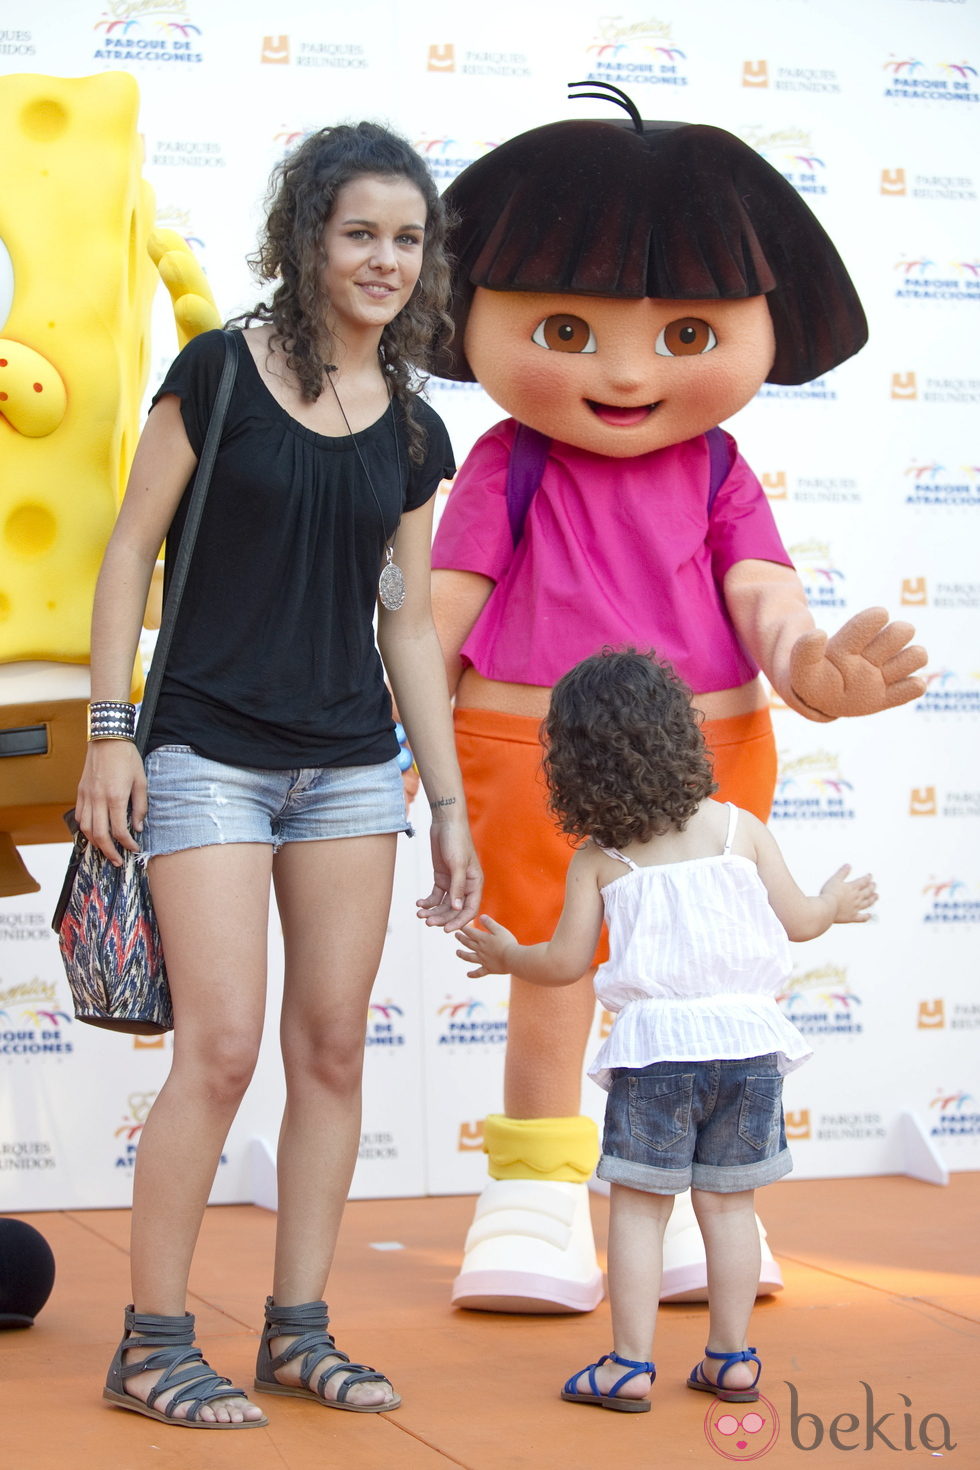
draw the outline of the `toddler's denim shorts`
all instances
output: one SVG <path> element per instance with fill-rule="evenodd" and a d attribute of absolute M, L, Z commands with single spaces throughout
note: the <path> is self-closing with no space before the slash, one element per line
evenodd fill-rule
<path fill-rule="evenodd" d="M 782 1107 L 782 1078 L 775 1053 L 746 1059 L 697 1062 L 683 1061 L 659 1062 L 641 1069 L 617 1069 L 608 1095 L 598 1176 L 607 1181 L 658 1194 L 678 1194 L 690 1186 L 710 1192 L 729 1193 L 752 1189 L 783 1177 L 793 1167 L 785 1136 Z"/>
<path fill-rule="evenodd" d="M 409 831 L 402 780 L 397 758 L 380 764 L 339 768 L 322 767 L 276 770 L 242 768 L 208 760 L 182 744 L 157 747 L 147 757 L 148 811 L 141 837 L 141 850 L 145 859 L 200 847 L 233 843 L 265 843 L 277 850 L 285 843 L 373 835 Z"/>

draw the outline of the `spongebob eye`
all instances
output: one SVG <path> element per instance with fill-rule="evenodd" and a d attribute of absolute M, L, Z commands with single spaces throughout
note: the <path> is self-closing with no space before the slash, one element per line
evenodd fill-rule
<path fill-rule="evenodd" d="M 0 330 L 4 326 L 12 308 L 14 292 L 14 275 L 12 261 L 8 250 L 2 238 L 0 238 Z"/>
<path fill-rule="evenodd" d="M 541 321 L 532 334 L 531 340 L 538 345 L 547 349 L 567 353 L 595 353 L 597 349 L 596 339 L 588 323 L 575 315 L 555 314 Z"/>
<path fill-rule="evenodd" d="M 717 339 L 713 330 L 707 322 L 697 318 L 681 318 L 670 323 L 662 329 L 656 340 L 655 351 L 660 356 L 679 356 L 698 355 L 709 351 L 717 345 Z"/>

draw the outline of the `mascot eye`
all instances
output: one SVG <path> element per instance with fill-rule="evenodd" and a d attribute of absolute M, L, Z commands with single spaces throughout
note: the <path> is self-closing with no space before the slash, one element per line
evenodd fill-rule
<path fill-rule="evenodd" d="M 14 293 L 14 274 L 12 261 L 8 249 L 0 236 L 0 329 L 2 329 L 12 308 Z"/>
<path fill-rule="evenodd" d="M 538 345 L 550 350 L 568 353 L 596 353 L 597 344 L 593 333 L 587 322 L 574 315 L 557 314 L 548 317 L 538 324 L 533 333 L 531 340 Z"/>
<path fill-rule="evenodd" d="M 677 356 L 698 355 L 709 351 L 717 345 L 717 339 L 709 324 L 699 318 L 681 318 L 670 323 L 662 329 L 656 340 L 655 350 L 658 355 L 667 356 Z"/>

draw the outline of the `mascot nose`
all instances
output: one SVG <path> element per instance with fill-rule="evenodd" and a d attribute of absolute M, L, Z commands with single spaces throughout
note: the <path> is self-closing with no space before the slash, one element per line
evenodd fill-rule
<path fill-rule="evenodd" d="M 654 387 L 659 382 L 661 360 L 657 357 L 648 321 L 620 322 L 615 333 L 604 332 L 600 340 L 600 352 L 594 360 L 602 368 L 607 391 L 617 400 L 626 399 L 634 403 L 641 397 L 646 401 L 653 401 L 658 396 Z"/>
<path fill-rule="evenodd" d="M 657 396 L 652 391 L 652 385 L 656 378 L 655 362 L 644 362 L 640 358 L 624 356 L 607 364 L 606 381 L 609 389 L 617 398 L 624 397 L 634 398 L 641 392 L 651 400 Z M 650 357 L 654 358 L 651 350 Z"/>

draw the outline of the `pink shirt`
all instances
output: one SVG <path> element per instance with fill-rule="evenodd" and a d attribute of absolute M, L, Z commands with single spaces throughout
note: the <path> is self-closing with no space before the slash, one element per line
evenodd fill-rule
<path fill-rule="evenodd" d="M 497 583 L 462 649 L 463 658 L 487 679 L 549 687 L 575 663 L 609 645 L 633 644 L 668 659 L 696 693 L 732 688 L 752 680 L 759 670 L 739 644 L 722 597 L 722 580 L 733 563 L 752 558 L 791 566 L 763 490 L 727 434 L 732 465 L 717 494 L 709 521 L 709 454 L 704 436 L 632 459 L 610 459 L 553 440 L 541 484 L 532 500 L 520 542 L 513 547 L 505 496 L 507 466 L 517 424 L 509 418 L 482 435 L 459 471 L 438 528 L 433 548 L 432 567 L 480 573 Z"/>

